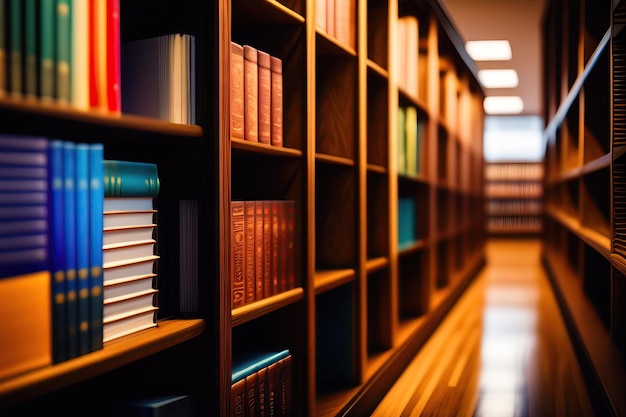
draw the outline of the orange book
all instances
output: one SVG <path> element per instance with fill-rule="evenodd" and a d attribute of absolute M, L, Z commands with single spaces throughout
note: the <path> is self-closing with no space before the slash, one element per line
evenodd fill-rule
<path fill-rule="evenodd" d="M 245 302 L 244 262 L 244 203 L 241 201 L 233 201 L 231 204 L 232 218 L 232 248 L 231 252 L 232 260 L 232 267 L 233 271 L 231 280 L 232 294 L 232 308 L 236 308 L 242 306 Z"/>
<path fill-rule="evenodd" d="M 232 138 L 244 139 L 244 70 L 243 47 L 235 42 L 231 42 L 230 86 L 230 133 Z"/>
<path fill-rule="evenodd" d="M 255 220 L 254 243 L 255 280 L 255 298 L 258 300 L 264 298 L 264 251 L 263 241 L 264 237 L 264 206 L 263 201 L 257 201 L 255 204 Z"/>
<path fill-rule="evenodd" d="M 244 65 L 244 139 L 251 141 L 258 142 L 258 62 L 258 54 L 257 49 L 248 45 L 243 45 Z"/>
<path fill-rule="evenodd" d="M 276 146 L 283 146 L 283 85 L 282 60 L 276 57 L 272 56 L 270 57 L 271 65 L 271 145 Z"/>
<path fill-rule="evenodd" d="M 271 85 L 270 54 L 260 50 L 258 52 L 258 139 L 260 143 L 270 144 L 271 130 L 271 101 L 270 97 L 271 93 Z"/>
<path fill-rule="evenodd" d="M 245 292 L 245 303 L 249 303 L 255 301 L 256 297 L 255 258 L 255 201 L 246 201 L 244 205 L 244 270 Z"/>

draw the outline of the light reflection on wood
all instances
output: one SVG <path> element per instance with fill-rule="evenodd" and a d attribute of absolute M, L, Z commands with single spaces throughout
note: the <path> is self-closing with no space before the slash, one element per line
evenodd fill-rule
<path fill-rule="evenodd" d="M 555 299 L 540 261 L 541 245 L 540 240 L 494 238 L 487 243 L 487 264 L 433 335 L 423 347 L 375 410 L 372 416 L 471 416 L 475 417 L 560 415 L 575 416 L 593 416 L 583 378 Z"/>

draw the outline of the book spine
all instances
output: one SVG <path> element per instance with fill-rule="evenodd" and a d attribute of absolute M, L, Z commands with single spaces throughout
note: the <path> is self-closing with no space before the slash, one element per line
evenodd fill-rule
<path fill-rule="evenodd" d="M 71 142 L 64 142 L 64 204 L 65 214 L 64 223 L 65 227 L 66 281 L 67 323 L 67 329 L 68 341 L 67 345 L 69 358 L 73 358 L 77 356 L 77 350 L 78 346 L 77 341 L 78 332 L 77 325 L 78 316 L 77 307 L 76 240 L 75 180 L 75 169 L 76 145 Z"/>
<path fill-rule="evenodd" d="M 327 5 L 326 0 L 319 0 L 314 2 L 315 6 L 316 20 L 316 25 L 317 29 L 323 32 L 327 32 L 327 11 L 326 9 Z"/>
<path fill-rule="evenodd" d="M 255 301 L 256 297 L 255 270 L 255 201 L 246 201 L 244 206 L 245 236 L 244 258 L 245 266 L 245 303 L 249 303 Z"/>
<path fill-rule="evenodd" d="M 335 33 L 335 37 L 341 42 L 353 49 L 355 48 L 356 24 L 356 0 L 334 0 L 335 6 L 335 23 L 334 27 Z"/>
<path fill-rule="evenodd" d="M 413 176 L 417 175 L 417 126 L 418 122 L 417 109 L 413 106 L 408 106 L 406 109 L 406 125 L 405 129 L 406 143 L 406 170 L 407 174 Z"/>
<path fill-rule="evenodd" d="M 272 201 L 263 201 L 263 278 L 264 296 L 267 297 L 273 295 L 272 280 L 272 224 Z"/>
<path fill-rule="evenodd" d="M 89 155 L 89 187 L 90 237 L 89 274 L 90 312 L 90 351 L 100 350 L 103 346 L 103 250 L 103 220 L 104 186 L 103 179 L 104 175 L 103 162 L 103 144 L 90 144 Z"/>
<path fill-rule="evenodd" d="M 38 93 L 37 86 L 37 26 L 37 13 L 35 0 L 26 0 L 25 5 L 25 19 L 24 46 L 25 55 L 24 59 L 25 71 L 24 87 L 25 93 L 25 98 L 32 100 L 36 99 Z"/>
<path fill-rule="evenodd" d="M 407 170 L 406 167 L 407 163 L 406 154 L 406 110 L 402 107 L 398 107 L 397 120 L 398 141 L 397 146 L 397 170 L 398 174 L 406 174 Z"/>
<path fill-rule="evenodd" d="M 109 160 L 105 160 L 103 168 L 104 170 L 104 188 L 105 196 L 109 197 L 116 196 L 149 196 L 156 197 L 160 189 L 160 182 L 158 174 L 158 168 L 156 164 L 152 163 L 129 161 Z"/>
<path fill-rule="evenodd" d="M 270 364 L 267 368 L 267 373 L 266 377 L 268 402 L 267 400 L 267 412 L 269 416 L 280 416 L 281 409 L 280 404 L 282 403 L 280 377 L 280 361 Z"/>
<path fill-rule="evenodd" d="M 89 70 L 89 1 L 85 0 L 72 0 L 72 44 L 71 97 L 72 106 L 78 109 L 85 110 L 89 109 L 89 84 L 88 80 Z"/>
<path fill-rule="evenodd" d="M 59 104 L 69 104 L 71 101 L 71 53 L 72 41 L 71 4 L 70 0 L 57 0 L 56 10 L 57 28 L 57 49 L 56 53 L 57 57 L 56 66 L 57 100 Z"/>
<path fill-rule="evenodd" d="M 258 139 L 260 143 L 269 144 L 271 143 L 271 62 L 270 55 L 264 51 L 258 50 Z"/>
<path fill-rule="evenodd" d="M 245 302 L 244 260 L 244 242 L 245 238 L 244 219 L 244 203 L 241 201 L 231 201 L 232 221 L 232 267 L 233 271 L 232 276 L 232 307 L 235 308 L 242 306 Z"/>
<path fill-rule="evenodd" d="M 120 45 L 120 7 L 119 0 L 107 0 L 107 50 L 106 54 L 107 76 L 108 110 L 113 113 L 120 113 L 121 109 L 121 101 L 120 80 L 121 76 Z"/>
<path fill-rule="evenodd" d="M 291 355 L 279 360 L 280 376 L 280 399 L 281 397 L 280 408 L 281 412 L 280 415 L 284 416 L 288 416 L 292 415 L 293 408 L 292 393 L 292 356 Z"/>
<path fill-rule="evenodd" d="M 257 415 L 261 416 L 265 416 L 269 415 L 268 413 L 267 400 L 268 402 L 267 385 L 267 367 L 263 367 L 257 371 L 257 398 L 256 396 L 257 404 Z"/>
<path fill-rule="evenodd" d="M 7 54 L 7 50 L 6 21 L 6 16 L 5 9 L 6 5 L 5 0 L 0 0 L 0 22 L 3 22 L 3 26 L 0 30 L 0 97 L 6 96 L 7 90 L 7 73 L 6 68 L 8 64 Z"/>
<path fill-rule="evenodd" d="M 13 97 L 17 98 L 21 98 L 23 93 L 23 35 L 22 31 L 23 27 L 23 10 L 22 8 L 23 4 L 22 0 L 11 0 L 10 7 L 10 68 L 9 75 L 10 79 L 9 88 Z"/>
<path fill-rule="evenodd" d="M 280 261 L 279 253 L 280 243 L 280 207 L 281 201 L 271 201 L 272 219 L 272 242 L 271 255 L 272 259 L 271 264 L 271 272 L 272 294 L 277 294 L 280 292 L 279 277 L 279 269 Z"/>
<path fill-rule="evenodd" d="M 39 84 L 40 91 L 39 92 L 40 99 L 47 102 L 54 100 L 56 93 L 55 87 L 56 49 L 57 36 L 55 10 L 55 0 L 40 0 L 40 58 L 39 67 L 40 65 L 39 75 L 40 79 Z"/>
<path fill-rule="evenodd" d="M 254 236 L 255 258 L 255 299 L 259 300 L 264 298 L 265 294 L 264 281 L 264 257 L 263 259 L 264 252 L 263 241 L 264 225 L 264 206 L 263 201 L 255 201 L 255 227 Z"/>
<path fill-rule="evenodd" d="M 245 387 L 244 410 L 244 415 L 247 417 L 257 417 L 258 415 L 257 409 L 258 383 L 258 374 L 254 372 L 245 378 Z"/>
<path fill-rule="evenodd" d="M 288 201 L 282 201 L 280 205 L 280 213 L 279 217 L 280 221 L 280 232 L 279 230 L 280 238 L 279 253 L 280 264 L 279 271 L 280 291 L 283 292 L 289 290 L 288 257 L 287 246 L 288 244 L 287 237 L 288 229 L 287 225 L 288 221 L 288 212 L 287 205 Z"/>
<path fill-rule="evenodd" d="M 258 78 L 257 49 L 248 45 L 243 45 L 244 63 L 244 138 L 249 141 L 258 142 Z"/>
<path fill-rule="evenodd" d="M 245 397 L 246 399 L 245 378 L 232 384 L 231 389 L 230 417 L 244 417 L 245 413 Z"/>
<path fill-rule="evenodd" d="M 97 63 L 99 66 L 96 73 L 97 77 L 96 79 L 98 92 L 98 109 L 102 111 L 107 111 L 108 107 L 107 84 L 108 83 L 107 78 L 107 0 L 96 0 L 95 7 L 96 7 L 95 14 L 97 35 L 96 38 L 95 52 L 97 55 Z"/>
<path fill-rule="evenodd" d="M 98 59 L 99 57 L 97 53 L 98 37 L 98 30 L 97 26 L 98 22 L 97 15 L 97 0 L 88 0 L 88 73 L 89 95 L 89 108 L 98 108 L 100 104 L 100 93 L 98 90 L 98 73 L 101 67 Z"/>
<path fill-rule="evenodd" d="M 244 139 L 244 70 L 243 47 L 235 42 L 231 42 L 230 86 L 230 131 L 231 137 L 239 139 Z"/>
<path fill-rule="evenodd" d="M 295 288 L 295 241 L 296 243 L 295 234 L 295 202 L 290 200 L 287 204 L 287 255 L 286 253 L 287 261 L 288 289 L 292 289 Z"/>
<path fill-rule="evenodd" d="M 283 146 L 283 86 L 282 59 L 272 56 L 270 57 L 271 75 L 271 128 L 271 144 L 274 146 Z"/>
<path fill-rule="evenodd" d="M 90 237 L 89 232 L 89 171 L 89 149 L 87 144 L 80 143 L 76 145 L 76 161 L 75 180 L 76 198 L 75 203 L 76 223 L 77 297 L 78 331 L 78 355 L 82 355 L 90 352 L 90 331 L 89 326 L 90 322 L 89 289 L 89 241 Z"/>
<path fill-rule="evenodd" d="M 53 363 L 59 363 L 67 360 L 66 309 L 65 284 L 66 270 L 65 266 L 64 193 L 64 174 L 63 170 L 64 162 L 63 141 L 54 140 L 50 142 L 49 155 L 49 207 L 49 249 L 51 266 L 52 326 L 52 353 Z"/>

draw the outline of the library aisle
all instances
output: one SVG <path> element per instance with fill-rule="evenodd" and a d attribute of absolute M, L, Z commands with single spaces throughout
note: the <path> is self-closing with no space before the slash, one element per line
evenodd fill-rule
<path fill-rule="evenodd" d="M 550 416 L 593 416 L 588 396 L 580 370 L 553 292 L 541 264 L 541 240 L 533 238 L 493 238 L 488 240 L 486 250 L 487 264 L 379 404 L 372 415 L 377 417 L 400 416 L 464 416 L 487 417 Z"/>

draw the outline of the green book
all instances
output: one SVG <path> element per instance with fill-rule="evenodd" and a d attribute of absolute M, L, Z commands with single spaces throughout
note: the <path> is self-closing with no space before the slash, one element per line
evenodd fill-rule
<path fill-rule="evenodd" d="M 7 51 L 6 38 L 5 33 L 5 27 L 0 28 L 0 97 L 6 94 L 7 90 L 6 79 Z M 6 22 L 5 9 L 5 0 L 0 0 L 0 22 Z"/>
<path fill-rule="evenodd" d="M 57 0 L 56 12 L 57 34 L 56 54 L 57 58 L 56 65 L 56 79 L 57 99 L 59 103 L 68 104 L 71 102 L 71 56 L 72 44 L 71 35 L 72 31 L 71 10 L 71 0 Z"/>
<path fill-rule="evenodd" d="M 418 175 L 417 166 L 417 152 L 418 140 L 417 136 L 418 120 L 417 109 L 412 106 L 406 107 L 406 127 L 405 131 L 406 139 L 406 171 L 407 175 L 414 176 Z"/>
<path fill-rule="evenodd" d="M 26 98 L 33 99 L 37 96 L 37 37 L 37 19 L 36 0 L 25 0 L 25 10 L 24 52 L 24 61 L 25 69 L 24 90 Z"/>
<path fill-rule="evenodd" d="M 397 167 L 398 174 L 407 174 L 406 142 L 406 111 L 403 107 L 398 107 L 397 125 L 398 129 L 397 142 L 398 169 Z"/>
<path fill-rule="evenodd" d="M 157 165 L 153 163 L 113 160 L 104 160 L 104 197 L 121 196 L 149 196 L 156 197 L 160 189 L 160 181 L 158 175 Z"/>
<path fill-rule="evenodd" d="M 46 101 L 52 100 L 56 97 L 55 90 L 56 33 L 55 0 L 40 0 L 40 58 L 39 62 L 40 70 L 39 74 L 40 80 L 40 98 Z"/>
<path fill-rule="evenodd" d="M 23 92 L 23 54 L 22 17 L 22 0 L 11 0 L 10 7 L 10 53 L 9 90 L 14 97 L 21 97 Z"/>

